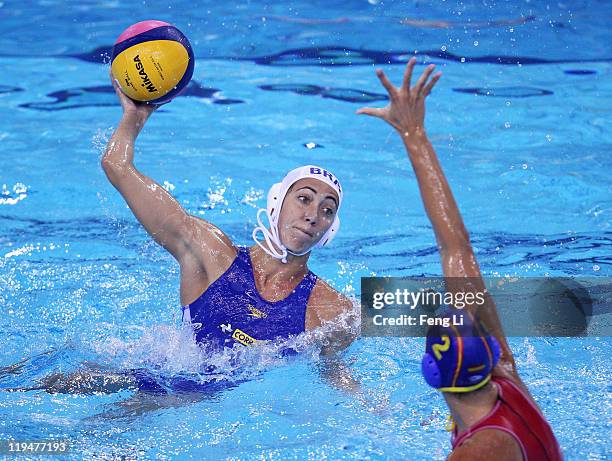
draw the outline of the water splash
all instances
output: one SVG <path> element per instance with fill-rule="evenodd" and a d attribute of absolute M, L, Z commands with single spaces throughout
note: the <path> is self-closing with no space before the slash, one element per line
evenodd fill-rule
<path fill-rule="evenodd" d="M 251 186 L 245 193 L 243 198 L 240 201 L 241 204 L 244 204 L 257 209 L 259 200 L 263 199 L 264 195 L 264 191 L 260 189 L 257 189 Z"/>
<path fill-rule="evenodd" d="M 112 127 L 108 127 L 104 129 L 98 129 L 92 137 L 91 141 L 94 148 L 99 154 L 101 158 L 105 151 L 106 146 L 112 135 L 114 128 Z"/>
<path fill-rule="evenodd" d="M 15 205 L 21 201 L 27 198 L 27 193 L 30 187 L 20 182 L 16 182 L 12 187 L 12 192 L 6 184 L 2 184 L 2 188 L 0 191 L 0 205 Z"/>
<path fill-rule="evenodd" d="M 232 185 L 232 178 L 228 177 L 222 180 L 216 177 L 211 177 L 210 182 L 211 185 L 206 193 L 207 199 L 199 205 L 199 214 L 204 214 L 206 210 L 211 210 L 217 208 L 221 208 L 221 213 L 229 212 L 232 208 L 226 208 L 229 204 L 229 202 L 225 196 L 226 191 Z"/>
<path fill-rule="evenodd" d="M 142 334 L 136 339 L 124 339 L 111 335 L 92 341 L 90 334 L 72 338 L 59 349 L 45 352 L 0 369 L 0 384 L 3 389 L 46 390 L 53 392 L 100 393 L 116 392 L 122 389 L 134 389 L 146 381 L 146 391 L 155 390 L 164 393 L 181 392 L 185 390 L 210 392 L 224 389 L 252 379 L 271 369 L 289 364 L 299 355 L 300 360 L 319 360 L 324 352 L 341 348 L 360 334 L 359 308 L 356 302 L 354 308 L 330 322 L 326 322 L 320 327 L 290 338 L 263 342 L 249 348 L 236 344 L 231 348 L 212 350 L 201 344 L 196 344 L 192 328 L 189 324 L 178 326 L 173 325 L 133 326 L 121 329 L 131 329 Z M 140 379 L 138 386 L 134 386 L 134 376 Z"/>

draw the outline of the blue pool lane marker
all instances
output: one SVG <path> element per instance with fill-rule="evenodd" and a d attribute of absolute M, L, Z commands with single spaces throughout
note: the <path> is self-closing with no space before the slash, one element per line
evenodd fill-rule
<path fill-rule="evenodd" d="M 54 99 L 54 101 L 31 102 L 20 104 L 19 107 L 44 111 L 54 111 L 87 107 L 108 107 L 117 105 L 116 97 L 113 87 L 109 85 L 102 85 L 89 87 L 71 88 L 46 94 L 47 97 Z M 204 87 L 197 82 L 192 80 L 187 88 L 179 97 L 194 97 L 209 100 L 214 104 L 228 105 L 244 103 L 244 101 L 237 99 L 231 99 L 223 97 L 220 89 Z"/>
<path fill-rule="evenodd" d="M 16 92 L 20 92 L 25 90 L 22 88 L 5 85 L 0 85 L 0 94 L 11 93 Z"/>
<path fill-rule="evenodd" d="M 580 69 L 571 69 L 569 70 L 565 70 L 564 72 L 565 74 L 574 75 L 592 75 L 598 73 L 594 70 Z"/>
<path fill-rule="evenodd" d="M 362 49 L 338 46 L 322 46 L 290 49 L 274 54 L 259 56 L 196 56 L 196 59 L 208 59 L 232 61 L 251 61 L 257 64 L 273 66 L 350 66 L 382 64 L 404 64 L 413 56 L 423 59 L 421 64 L 438 64 L 442 62 L 455 62 L 464 64 L 483 63 L 502 65 L 539 65 L 573 63 L 602 62 L 611 62 L 612 58 L 584 59 L 545 59 L 536 57 L 522 56 L 495 55 L 473 56 L 458 55 L 442 50 L 396 51 L 385 51 Z M 112 46 L 100 46 L 87 53 L 60 55 L 56 57 L 70 57 L 89 62 L 109 64 Z"/>
<path fill-rule="evenodd" d="M 521 98 L 537 96 L 544 96 L 553 95 L 552 91 L 530 87 L 515 86 L 511 87 L 490 87 L 480 88 L 476 87 L 472 88 L 453 88 L 453 91 L 457 92 L 475 94 L 483 96 L 493 97 L 516 98 Z"/>
<path fill-rule="evenodd" d="M 258 87 L 265 91 L 286 91 L 301 95 L 318 96 L 325 98 L 358 103 L 366 103 L 378 101 L 385 101 L 389 98 L 384 94 L 370 92 L 363 90 L 348 88 L 322 87 L 311 84 L 298 84 L 283 84 L 261 85 Z"/>

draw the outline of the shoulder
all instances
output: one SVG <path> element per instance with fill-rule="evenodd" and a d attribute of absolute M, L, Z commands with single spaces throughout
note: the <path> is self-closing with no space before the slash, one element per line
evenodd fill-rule
<path fill-rule="evenodd" d="M 223 231 L 213 224 L 201 218 L 191 215 L 190 216 L 190 220 L 194 234 L 200 238 L 200 241 L 204 241 L 209 245 L 215 246 L 221 249 L 232 249 L 235 253 L 236 249 L 233 243 Z"/>
<path fill-rule="evenodd" d="M 317 281 L 312 291 L 308 304 L 309 309 L 313 309 L 319 321 L 319 325 L 325 322 L 333 320 L 339 316 L 353 311 L 354 307 L 352 301 L 346 296 L 340 293 L 323 280 L 317 277 Z"/>
<path fill-rule="evenodd" d="M 508 381 L 521 391 L 523 395 L 540 413 L 542 413 L 536 401 L 529 390 L 529 389 L 518 374 L 515 369 L 509 365 L 499 364 L 493 369 L 493 376 L 496 378 L 502 378 Z"/>
<path fill-rule="evenodd" d="M 496 461 L 523 461 L 523 457 L 521 449 L 518 443 L 512 435 L 504 431 L 495 429 L 485 429 L 477 432 L 466 440 L 458 447 L 454 450 L 448 458 L 448 461 L 489 461 L 493 459 Z"/>
<path fill-rule="evenodd" d="M 199 267 L 205 271 L 209 277 L 215 278 L 216 273 L 223 273 L 231 264 L 236 256 L 238 249 L 224 232 L 211 223 L 195 216 L 189 215 L 189 224 L 191 228 L 191 237 L 188 251 L 186 252 L 184 260 L 180 262 L 182 267 L 186 268 L 190 267 L 194 268 Z"/>

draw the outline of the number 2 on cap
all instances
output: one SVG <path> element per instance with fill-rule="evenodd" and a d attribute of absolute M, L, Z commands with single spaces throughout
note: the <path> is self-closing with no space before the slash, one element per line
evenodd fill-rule
<path fill-rule="evenodd" d="M 450 340 L 449 336 L 445 335 L 444 334 L 441 338 L 443 342 L 442 344 L 435 344 L 431 347 L 437 360 L 441 360 L 442 356 L 442 352 L 447 352 L 450 347 Z"/>

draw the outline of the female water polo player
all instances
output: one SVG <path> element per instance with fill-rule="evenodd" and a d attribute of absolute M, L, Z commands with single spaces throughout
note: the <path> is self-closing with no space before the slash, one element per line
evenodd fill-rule
<path fill-rule="evenodd" d="M 310 164 L 290 171 L 281 182 L 273 185 L 268 193 L 266 209 L 259 210 L 257 217 L 258 225 L 253 231 L 254 244 L 250 248 L 237 246 L 218 228 L 211 223 L 187 213 L 165 189 L 137 169 L 133 163 L 135 141 L 148 119 L 158 106 L 134 102 L 123 94 L 111 75 L 111 80 L 123 109 L 123 116 L 108 144 L 101 161 L 103 169 L 111 183 L 121 194 L 134 214 L 154 240 L 170 253 L 180 265 L 180 301 L 183 307 L 183 321 L 191 323 L 196 341 L 206 350 L 213 351 L 228 347 L 246 347 L 276 340 L 280 343 L 292 336 L 324 326 L 314 337 L 321 342 L 321 353 L 328 354 L 346 347 L 354 338 L 354 308 L 350 300 L 336 291 L 309 270 L 307 264 L 312 249 L 328 245 L 339 230 L 338 212 L 344 195 L 339 180 L 327 170 Z M 55 373 L 45 377 L 39 385 L 14 390 L 42 389 L 54 393 L 115 392 L 122 389 L 130 388 L 152 393 L 164 393 L 168 389 L 183 392 L 214 392 L 220 385 L 215 381 L 202 384 L 179 377 L 164 377 L 162 384 L 144 368 L 117 373 L 88 366 L 71 374 Z M 335 372 L 343 375 L 343 382 L 354 383 L 347 372 L 336 367 Z M 269 229 L 261 221 L 261 214 L 266 214 L 270 223 Z M 292 351 L 279 344 L 283 353 Z M 263 241 L 257 240 L 261 233 Z"/>
<path fill-rule="evenodd" d="M 123 109 L 123 116 L 107 147 L 102 160 L 102 166 L 110 182 L 121 194 L 136 217 L 155 241 L 170 253 L 180 265 L 180 300 L 183 307 L 183 318 L 191 321 L 196 339 L 203 347 L 216 349 L 236 344 L 246 346 L 295 335 L 333 321 L 353 310 L 352 303 L 309 270 L 307 265 L 312 249 L 326 246 L 339 230 L 338 213 L 344 193 L 336 176 L 324 169 L 310 165 L 294 169 L 279 183 L 273 185 L 268 194 L 267 209 L 258 211 L 258 225 L 252 233 L 256 243 L 249 248 L 237 246 L 218 228 L 211 223 L 187 213 L 165 189 L 137 169 L 133 161 L 136 138 L 157 106 L 136 103 L 123 94 L 114 80 L 113 85 Z M 336 350 L 350 344 L 352 337 L 345 322 L 338 322 L 338 328 L 331 328 L 325 340 L 324 352 Z M 262 224 L 259 216 L 266 213 L 270 223 L 269 229 Z M 257 240 L 260 232 L 264 241 Z"/>
<path fill-rule="evenodd" d="M 432 327 L 428 332 L 425 354 L 422 361 L 422 370 L 427 383 L 442 391 L 454 423 L 450 461 L 470 460 L 523 461 L 561 461 L 562 456 L 553 432 L 520 377 L 496 312 L 495 304 L 489 295 L 485 294 L 486 303 L 481 306 L 470 306 L 464 311 L 453 311 L 465 319 L 462 327 Z M 392 85 L 382 71 L 378 71 L 378 77 L 390 96 L 390 104 L 383 109 L 363 108 L 357 113 L 378 117 L 392 125 L 400 134 L 415 172 L 426 211 L 432 223 L 441 256 L 446 286 L 450 292 L 473 292 L 486 293 L 484 282 L 464 224 L 435 152 L 424 129 L 425 100 L 440 77 L 441 72 L 431 77 L 435 66 L 429 65 L 412 89 L 410 83 L 416 59 L 412 58 L 407 66 L 402 86 L 398 88 Z"/>

